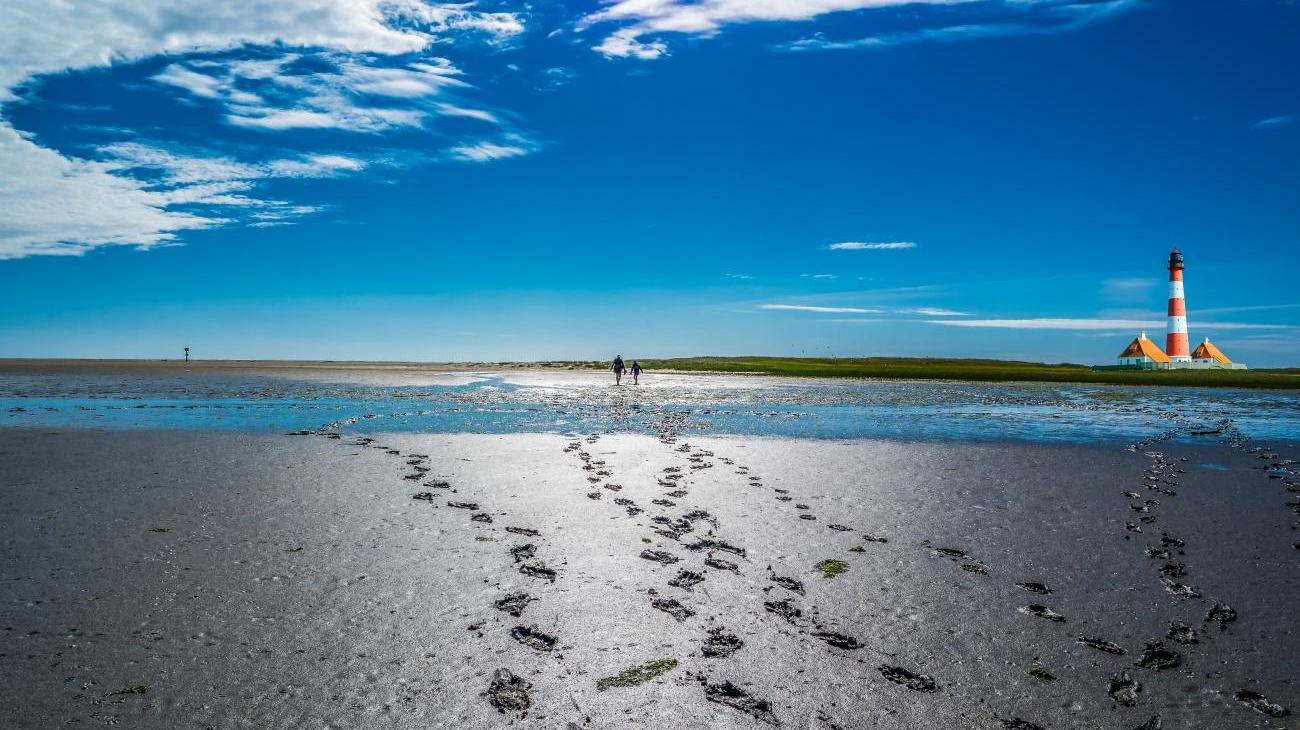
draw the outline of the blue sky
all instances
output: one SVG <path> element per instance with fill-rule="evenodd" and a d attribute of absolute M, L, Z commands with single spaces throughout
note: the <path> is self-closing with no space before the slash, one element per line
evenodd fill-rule
<path fill-rule="evenodd" d="M 892 0 L 624 0 L 620 2 L 445 5 L 417 0 L 250 0 L 228 7 L 147 0 L 70 9 L 32 0 L 1 6 L 0 68 L 0 357 L 174 357 L 188 344 L 198 357 L 483 360 L 710 354 L 933 355 L 1108 363 L 1140 328 L 1163 340 L 1165 256 L 1175 244 L 1186 253 L 1190 337 L 1212 337 L 1230 356 L 1255 366 L 1300 365 L 1300 44 L 1300 4 L 1275 0 L 1209 2 L 1013 0 L 897 3 Z"/>

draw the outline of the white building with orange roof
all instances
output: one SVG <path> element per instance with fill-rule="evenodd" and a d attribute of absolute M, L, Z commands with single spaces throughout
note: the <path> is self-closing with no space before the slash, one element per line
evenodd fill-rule
<path fill-rule="evenodd" d="M 1215 364 L 1222 365 L 1233 365 L 1232 361 L 1225 355 L 1206 337 L 1202 343 L 1194 350 L 1191 356 L 1194 363 L 1200 362 L 1204 361 L 1207 365 L 1212 366 Z"/>
<path fill-rule="evenodd" d="M 1172 361 L 1154 342 L 1147 338 L 1146 332 L 1141 332 L 1118 356 L 1118 366 L 1151 369 L 1168 366 Z"/>

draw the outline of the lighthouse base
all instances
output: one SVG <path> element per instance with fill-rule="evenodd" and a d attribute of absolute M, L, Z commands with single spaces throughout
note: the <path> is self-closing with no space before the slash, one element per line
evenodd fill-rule
<path fill-rule="evenodd" d="M 1184 369 L 1209 370 L 1245 370 L 1249 368 L 1243 363 L 1224 363 L 1212 360 L 1187 360 L 1167 363 L 1146 362 L 1140 363 L 1130 363 L 1108 366 L 1093 366 L 1097 370 L 1161 370 Z"/>

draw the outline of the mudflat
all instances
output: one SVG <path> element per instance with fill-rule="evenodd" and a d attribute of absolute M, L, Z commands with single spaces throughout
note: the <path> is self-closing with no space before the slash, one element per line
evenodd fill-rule
<path fill-rule="evenodd" d="M 0 727 L 117 726 L 132 727 L 477 727 L 1288 728 L 1300 703 L 1300 649 L 1294 620 L 1300 600 L 1300 540 L 1294 467 L 1285 457 L 1242 441 L 1190 444 L 1154 439 L 1131 446 L 596 434 L 590 436 L 308 432 L 297 436 L 242 432 L 0 428 Z"/>

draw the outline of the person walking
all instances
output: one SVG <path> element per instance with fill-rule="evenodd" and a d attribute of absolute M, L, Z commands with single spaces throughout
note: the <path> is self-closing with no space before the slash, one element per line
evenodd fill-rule
<path fill-rule="evenodd" d="M 620 385 L 622 376 L 625 370 L 625 365 L 621 355 L 616 355 L 615 360 L 614 358 L 612 369 L 616 378 L 616 385 Z"/>
<path fill-rule="evenodd" d="M 631 366 L 631 370 L 634 380 L 634 385 L 639 385 L 639 376 L 643 369 L 638 360 L 634 360 Z"/>

